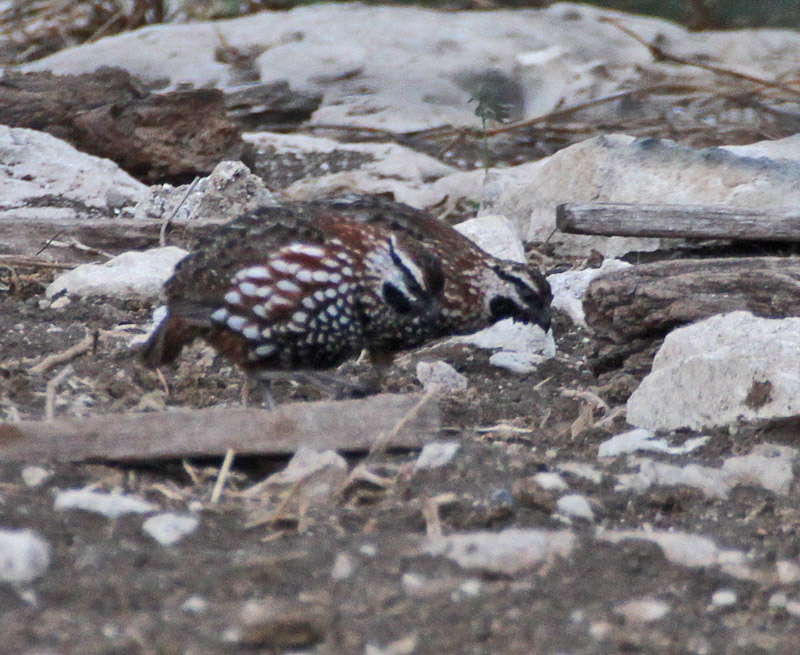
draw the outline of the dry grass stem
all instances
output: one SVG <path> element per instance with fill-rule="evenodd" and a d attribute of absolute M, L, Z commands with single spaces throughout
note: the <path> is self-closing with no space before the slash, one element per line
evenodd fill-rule
<path fill-rule="evenodd" d="M 47 356 L 40 362 L 29 369 L 29 373 L 33 375 L 43 374 L 52 368 L 61 364 L 66 363 L 82 355 L 92 351 L 95 343 L 95 337 L 91 334 L 87 334 L 81 341 L 64 351 Z"/>
<path fill-rule="evenodd" d="M 46 420 L 51 421 L 55 419 L 55 406 L 57 389 L 64 381 L 74 373 L 73 367 L 68 364 L 57 375 L 47 382 L 46 389 L 46 397 L 45 414 Z"/>
<path fill-rule="evenodd" d="M 227 479 L 235 456 L 235 451 L 229 448 L 226 453 L 219 471 L 219 473 L 213 489 L 210 500 L 211 504 L 216 504 L 219 500 L 223 491 Z"/>

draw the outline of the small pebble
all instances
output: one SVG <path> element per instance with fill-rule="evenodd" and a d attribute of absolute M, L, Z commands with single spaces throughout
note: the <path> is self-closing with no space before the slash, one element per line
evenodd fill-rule
<path fill-rule="evenodd" d="M 713 593 L 711 600 L 711 605 L 714 607 L 729 607 L 735 604 L 738 598 L 736 592 L 731 589 L 719 589 Z"/>
<path fill-rule="evenodd" d="M 533 476 L 533 479 L 544 489 L 548 491 L 559 491 L 568 489 L 568 485 L 558 473 L 550 472 L 542 472 Z"/>
<path fill-rule="evenodd" d="M 0 582 L 19 583 L 29 582 L 41 576 L 48 567 L 50 562 L 50 546 L 34 532 L 30 530 L 0 530 Z"/>
<path fill-rule="evenodd" d="M 670 610 L 670 606 L 666 603 L 652 598 L 641 598 L 622 603 L 614 608 L 614 612 L 621 615 L 628 621 L 638 623 L 647 623 L 659 620 L 666 616 Z"/>
<path fill-rule="evenodd" d="M 579 494 L 568 494 L 558 499 L 556 503 L 557 510 L 562 514 L 568 517 L 585 519 L 590 521 L 594 520 L 594 514 L 589 503 L 585 497 Z"/>
<path fill-rule="evenodd" d="M 354 568 L 353 559 L 346 553 L 339 553 L 336 557 L 331 572 L 331 577 L 333 580 L 338 581 L 346 579 L 352 575 Z"/>
<path fill-rule="evenodd" d="M 433 442 L 424 446 L 414 465 L 414 470 L 430 469 L 442 467 L 446 465 L 454 458 L 460 447 L 457 442 Z"/>
<path fill-rule="evenodd" d="M 52 472 L 42 467 L 34 466 L 26 466 L 21 472 L 22 479 L 25 485 L 31 488 L 35 488 L 40 486 L 48 479 L 52 476 Z"/>
<path fill-rule="evenodd" d="M 146 520 L 143 524 L 143 530 L 163 546 L 170 546 L 175 544 L 189 534 L 191 534 L 199 526 L 199 519 L 195 516 L 170 513 L 163 513 L 152 517 Z"/>
<path fill-rule="evenodd" d="M 184 611 L 191 614 L 202 614 L 208 609 L 208 601 L 202 597 L 196 595 L 188 598 L 182 603 L 181 608 Z"/>
<path fill-rule="evenodd" d="M 72 489 L 59 492 L 56 497 L 54 505 L 55 510 L 79 509 L 98 513 L 113 519 L 129 513 L 140 514 L 152 512 L 157 510 L 156 506 L 140 498 L 115 492 L 105 492 L 88 489 Z"/>

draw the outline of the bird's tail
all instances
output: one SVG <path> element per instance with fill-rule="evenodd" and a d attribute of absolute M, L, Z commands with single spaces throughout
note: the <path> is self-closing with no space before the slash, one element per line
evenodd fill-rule
<path fill-rule="evenodd" d="M 185 316 L 170 309 L 164 319 L 145 344 L 141 352 L 141 358 L 144 364 L 153 369 L 172 362 L 180 355 L 182 348 L 197 338 L 205 335 L 210 327 L 210 321 L 205 318 L 199 320 Z"/>

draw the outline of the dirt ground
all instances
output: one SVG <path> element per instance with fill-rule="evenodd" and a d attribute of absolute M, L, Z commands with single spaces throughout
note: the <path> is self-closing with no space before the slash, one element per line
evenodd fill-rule
<path fill-rule="evenodd" d="M 679 653 L 714 654 L 796 653 L 800 647 L 800 618 L 770 599 L 777 593 L 799 596 L 800 584 L 781 585 L 774 579 L 741 580 L 715 567 L 690 568 L 670 563 L 657 545 L 639 541 L 605 543 L 593 538 L 597 529 L 672 529 L 710 536 L 720 548 L 742 550 L 755 566 L 800 556 L 800 491 L 782 497 L 757 487 L 737 487 L 727 500 L 710 499 L 692 488 L 654 487 L 645 492 L 615 491 L 615 474 L 625 469 L 625 460 L 598 461 L 597 445 L 625 428 L 620 418 L 593 427 L 604 411 L 586 420 L 586 403 L 568 392 L 593 390 L 612 407 L 622 403 L 642 372 L 614 371 L 598 379 L 590 368 L 595 345 L 590 334 L 559 314 L 553 327 L 560 354 L 529 375 L 517 375 L 489 365 L 486 351 L 443 344 L 400 356 L 387 381 L 389 391 L 417 390 L 413 367 L 418 360 L 445 359 L 470 380 L 468 389 L 445 398 L 441 439 L 460 443 L 458 454 L 446 467 L 409 473 L 416 452 L 382 454 L 370 468 L 393 482 L 387 485 L 360 488 L 323 509 L 312 508 L 296 521 L 250 525 L 251 508 L 239 493 L 285 465 L 285 460 L 239 459 L 221 503 L 208 503 L 219 461 L 172 462 L 137 466 L 72 465 L 29 462 L 0 465 L 0 527 L 34 529 L 52 548 L 52 564 L 38 581 L 18 587 L 0 584 L 0 652 L 12 654 L 206 654 L 232 652 L 555 654 Z M 59 417 L 239 402 L 242 377 L 202 347 L 193 347 L 176 370 L 165 370 L 169 396 L 155 374 L 141 367 L 127 343 L 150 319 L 150 308 L 133 302 L 74 301 L 61 310 L 39 307 L 47 273 L 22 278 L 14 293 L 0 295 L 0 408 L 7 418 L 43 418 L 46 383 L 60 368 L 35 377 L 27 371 L 46 354 L 64 351 L 95 330 L 103 333 L 95 352 L 78 358 L 56 401 Z M 580 542 L 571 555 L 512 575 L 461 569 L 456 563 L 425 553 L 425 501 L 451 493 L 439 511 L 444 534 L 512 528 L 572 529 Z M 112 520 L 98 514 L 53 509 L 56 491 L 89 485 L 139 495 L 165 510 L 199 510 L 200 528 L 173 547 L 158 546 L 141 528 L 141 515 Z M 571 492 L 587 496 L 595 521 L 560 518 L 554 511 L 556 493 L 530 487 L 530 477 L 568 462 L 586 462 L 603 474 L 599 481 L 564 473 Z M 749 452 L 752 443 L 767 440 L 760 429 L 744 428 L 732 436 L 721 430 L 691 461 L 716 467 L 725 456 Z M 247 644 L 237 643 L 245 604 L 266 599 L 284 621 L 277 627 L 245 632 Z M 616 609 L 627 600 L 654 597 L 670 606 L 665 617 L 650 622 L 627 618 Z M 35 463 L 53 473 L 40 487 L 25 486 L 20 471 Z M 314 398 L 316 390 L 287 383 L 276 390 L 281 400 Z M 353 568 L 351 575 L 331 579 L 333 563 L 344 554 Z M 711 596 L 721 590 L 733 591 L 736 601 L 730 605 L 713 605 Z M 677 442 L 695 434 L 672 435 Z"/>

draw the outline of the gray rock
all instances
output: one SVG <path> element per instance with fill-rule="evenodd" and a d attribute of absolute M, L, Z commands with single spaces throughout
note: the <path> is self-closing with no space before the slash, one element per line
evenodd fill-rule
<path fill-rule="evenodd" d="M 431 188 L 431 182 L 456 172 L 456 170 L 432 157 L 393 143 L 368 143 L 364 144 L 340 143 L 327 138 L 259 132 L 246 135 L 245 139 L 254 145 L 262 158 L 268 159 L 271 166 L 284 160 L 289 168 L 301 168 L 302 177 L 284 189 L 283 195 L 289 198 L 303 200 L 346 193 L 392 193 L 396 200 L 420 207 L 434 205 L 442 200 L 442 192 Z"/>
<path fill-rule="evenodd" d="M 420 470 L 438 468 L 445 466 L 451 462 L 460 448 L 460 444 L 456 442 L 433 442 L 424 446 L 414 465 L 414 470 Z"/>
<path fill-rule="evenodd" d="M 601 443 L 598 449 L 598 457 L 614 457 L 639 451 L 645 451 L 658 452 L 677 455 L 690 453 L 707 443 L 710 437 L 689 438 L 682 446 L 670 446 L 666 439 L 657 439 L 654 433 L 648 430 L 639 428 L 615 436 Z"/>
<path fill-rule="evenodd" d="M 592 281 L 603 275 L 631 267 L 629 263 L 614 259 L 609 259 L 604 261 L 600 267 L 554 274 L 547 277 L 553 293 L 552 307 L 566 313 L 578 325 L 586 325 L 585 314 L 583 308 L 583 299 L 589 286 Z"/>
<path fill-rule="evenodd" d="M 651 372 L 629 398 L 627 406 L 627 421 L 633 425 L 653 430 L 687 427 L 697 429 L 734 423 L 741 419 L 750 420 L 800 415 L 800 318 L 772 319 L 758 318 L 747 312 L 738 311 L 713 317 L 671 332 L 655 357 Z"/>
<path fill-rule="evenodd" d="M 83 264 L 57 277 L 46 289 L 46 297 L 52 297 L 61 293 L 82 297 L 97 296 L 158 298 L 162 291 L 164 283 L 172 274 L 178 262 L 189 254 L 185 250 L 172 246 L 162 247 L 140 252 L 125 252 L 102 264 Z"/>
<path fill-rule="evenodd" d="M 61 140 L 46 133 L 24 128 L 16 128 L 0 125 L 0 207 L 0 215 L 16 216 L 23 219 L 27 216 L 42 218 L 74 217 L 85 206 L 87 217 L 91 210 L 104 210 L 109 213 L 123 204 L 133 204 L 145 196 L 147 187 L 123 171 L 112 161 L 83 153 Z M 113 201 L 113 208 L 108 206 L 109 196 Z"/>
<path fill-rule="evenodd" d="M 449 364 L 440 360 L 432 362 L 421 361 L 417 363 L 416 370 L 416 374 L 425 391 L 435 389 L 441 393 L 447 393 L 465 390 L 468 386 L 468 381 L 466 377 L 458 372 Z"/>
<path fill-rule="evenodd" d="M 98 513 L 110 518 L 115 519 L 126 514 L 143 514 L 153 512 L 157 510 L 156 506 L 138 497 L 117 492 L 106 492 L 89 489 L 72 489 L 59 492 L 56 496 L 54 508 L 58 510 L 78 509 Z"/>
<path fill-rule="evenodd" d="M 797 456 L 797 451 L 790 447 L 767 444 L 758 444 L 750 455 L 731 457 L 724 461 L 721 469 L 694 464 L 681 466 L 645 459 L 641 459 L 635 462 L 639 469 L 638 473 L 618 475 L 616 489 L 620 491 L 632 489 L 641 491 L 655 485 L 670 486 L 685 485 L 699 489 L 709 497 L 726 498 L 732 489 L 739 484 L 763 487 L 775 493 L 783 495 L 788 493 L 794 480 L 793 463 Z"/>
<path fill-rule="evenodd" d="M 590 521 L 594 521 L 594 513 L 587 499 L 582 494 L 568 494 L 558 499 L 556 503 L 556 507 L 559 513 L 567 517 L 584 519 Z"/>
<path fill-rule="evenodd" d="M 0 530 L 0 582 L 4 582 L 17 584 L 30 582 L 43 574 L 49 566 L 50 560 L 50 546 L 34 532 L 30 530 Z"/>
<path fill-rule="evenodd" d="M 668 614 L 671 608 L 668 603 L 652 598 L 641 598 L 628 601 L 614 607 L 614 612 L 622 616 L 628 621 L 636 623 L 648 623 L 662 619 Z"/>
<path fill-rule="evenodd" d="M 499 258 L 523 263 L 527 262 L 524 246 L 516 231 L 514 224 L 504 216 L 494 215 L 483 215 L 454 225 L 454 228 L 466 236 L 489 254 Z"/>
<path fill-rule="evenodd" d="M 199 525 L 199 520 L 196 516 L 171 513 L 162 513 L 149 518 L 143 523 L 143 530 L 159 543 L 164 546 L 170 546 L 176 544 L 186 536 L 195 531 Z"/>
<path fill-rule="evenodd" d="M 331 572 L 331 579 L 335 581 L 345 580 L 351 576 L 355 568 L 352 557 L 348 554 L 343 552 L 337 554 Z"/>
<path fill-rule="evenodd" d="M 424 550 L 427 554 L 447 557 L 467 569 L 477 569 L 506 574 L 512 574 L 540 563 L 551 561 L 555 556 L 566 557 L 571 553 L 576 544 L 576 536 L 570 530 L 554 531 L 527 529 L 508 529 L 500 532 L 478 532 L 453 535 L 429 540 Z"/>
<path fill-rule="evenodd" d="M 720 149 L 696 150 L 669 142 L 618 135 L 596 137 L 563 149 L 548 158 L 495 172 L 485 186 L 482 213 L 504 215 L 513 221 L 524 240 L 549 242 L 560 246 L 562 252 L 585 253 L 595 249 L 609 259 L 633 250 L 643 251 L 656 249 L 669 242 L 652 239 L 555 234 L 555 208 L 560 203 L 576 201 L 695 204 L 723 204 L 742 207 L 789 206 L 800 202 L 800 166 L 793 161 L 756 158 Z"/>
<path fill-rule="evenodd" d="M 207 177 L 200 178 L 196 183 L 175 187 L 168 184 L 152 186 L 147 194 L 133 209 L 133 217 L 139 219 L 161 220 L 168 217 L 174 222 L 178 223 L 189 220 L 212 223 L 225 223 L 262 205 L 274 204 L 275 200 L 260 177 L 252 173 L 246 165 L 238 161 L 225 160 L 219 163 Z"/>

